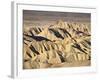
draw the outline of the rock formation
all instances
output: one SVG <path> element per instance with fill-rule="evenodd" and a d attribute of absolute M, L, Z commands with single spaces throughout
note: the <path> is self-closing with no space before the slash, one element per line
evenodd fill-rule
<path fill-rule="evenodd" d="M 86 24 L 79 23 L 65 22 L 61 20 L 59 20 L 55 25 L 41 26 L 31 26 L 33 27 L 26 29 L 24 26 L 23 39 L 23 58 L 23 68 L 26 69 L 35 69 L 42 68 L 59 67 L 66 67 L 83 66 L 89 66 L 91 63 L 91 33 L 90 24 L 86 23 Z"/>

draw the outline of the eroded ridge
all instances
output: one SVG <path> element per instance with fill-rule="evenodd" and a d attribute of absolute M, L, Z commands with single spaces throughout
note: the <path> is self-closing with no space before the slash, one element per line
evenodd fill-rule
<path fill-rule="evenodd" d="M 61 20 L 58 20 L 56 24 L 52 25 L 49 25 L 45 27 L 45 25 L 41 27 L 42 26 L 34 26 L 27 28 L 24 27 L 23 38 L 23 56 L 23 68 L 26 69 L 35 69 L 42 68 L 59 67 L 67 67 L 84 66 L 90 66 L 91 62 L 91 33 L 90 24 L 86 23 L 86 24 L 79 23 L 65 22 Z"/>

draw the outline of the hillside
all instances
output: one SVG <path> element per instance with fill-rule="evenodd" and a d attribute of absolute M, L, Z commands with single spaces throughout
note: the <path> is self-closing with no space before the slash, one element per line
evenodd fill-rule
<path fill-rule="evenodd" d="M 69 22 L 65 22 L 61 20 L 59 20 L 53 25 L 45 25 L 41 27 L 42 26 L 33 26 L 28 28 L 24 27 L 23 40 L 24 51 L 23 54 L 24 54 L 23 63 L 24 64 L 23 67 L 25 69 L 35 69 L 42 68 L 59 67 L 67 67 L 84 66 L 90 66 L 91 62 L 91 33 L 90 24 L 86 23 L 87 24 Z"/>

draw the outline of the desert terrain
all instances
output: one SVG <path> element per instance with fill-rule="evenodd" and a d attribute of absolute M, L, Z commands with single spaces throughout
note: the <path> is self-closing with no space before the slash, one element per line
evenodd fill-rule
<path fill-rule="evenodd" d="M 87 17 L 86 21 L 84 17 L 80 18 L 75 17 L 75 19 L 70 17 L 66 19 L 66 17 L 65 16 L 61 18 L 62 17 L 58 18 L 56 16 L 56 20 L 55 17 L 54 18 L 53 20 L 51 19 L 50 18 L 53 18 L 53 17 L 46 17 L 49 18 L 48 20 L 47 20 L 43 18 L 38 15 L 38 20 L 34 20 L 33 21 L 34 17 L 30 17 L 26 15 L 24 16 L 23 31 L 23 69 L 32 69 L 49 68 L 66 67 L 75 67 L 90 66 L 91 64 L 91 27 L 90 20 L 89 20 L 86 15 L 86 19 Z M 80 20 L 84 19 L 83 20 L 83 21 Z M 40 15 L 43 16 L 45 15 Z M 78 21 L 74 21 L 76 20 Z"/>

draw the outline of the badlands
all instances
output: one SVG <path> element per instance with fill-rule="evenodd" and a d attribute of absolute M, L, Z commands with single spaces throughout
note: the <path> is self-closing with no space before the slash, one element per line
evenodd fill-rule
<path fill-rule="evenodd" d="M 49 68 L 66 67 L 75 67 L 90 66 L 91 64 L 91 24 L 89 23 L 85 23 L 69 22 L 61 20 L 57 20 L 55 24 L 40 26 L 33 25 L 30 27 L 24 27 L 23 30 L 23 69 L 32 69 Z"/>

